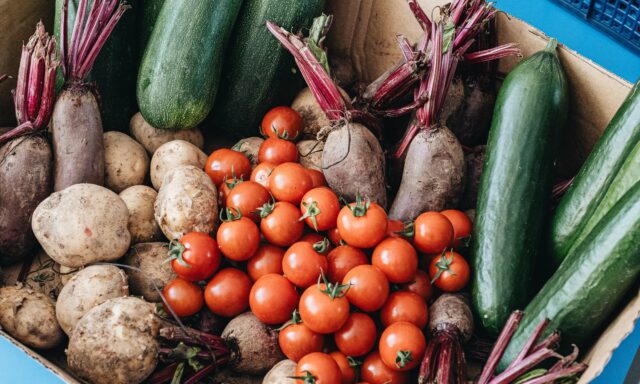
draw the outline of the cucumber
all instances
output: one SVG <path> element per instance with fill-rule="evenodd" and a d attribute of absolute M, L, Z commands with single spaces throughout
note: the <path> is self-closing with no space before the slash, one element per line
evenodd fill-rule
<path fill-rule="evenodd" d="M 477 218 L 472 239 L 474 260 L 472 294 L 473 305 L 480 325 L 489 335 L 497 335 L 512 311 L 525 306 L 532 293 L 533 262 L 538 254 L 542 238 L 542 232 L 550 196 L 554 157 L 560 131 L 565 125 L 568 106 L 568 88 L 566 78 L 555 50 L 557 42 L 552 39 L 546 49 L 533 55 L 522 62 L 508 74 L 499 92 L 496 102 L 486 152 L 486 161 L 481 178 L 478 197 Z"/>
<path fill-rule="evenodd" d="M 618 110 L 577 175 L 572 185 L 560 201 L 555 211 L 549 232 L 547 258 L 545 264 L 553 271 L 558 267 L 573 245 L 591 216 L 598 206 L 626 157 L 640 139 L 640 80 L 635 85 L 622 105 Z"/>
<path fill-rule="evenodd" d="M 637 182 L 602 219 L 579 246 L 569 254 L 552 277 L 526 308 L 523 320 L 508 347 L 499 366 L 502 371 L 516 356 L 539 322 L 546 318 L 551 320 L 543 337 L 556 329 L 560 330 L 562 338 L 567 344 L 572 343 L 582 347 L 590 345 L 597 334 L 624 297 L 625 293 L 636 283 L 640 275 L 640 182 Z"/>
<path fill-rule="evenodd" d="M 303 81 L 296 68 L 293 58 L 266 29 L 266 21 L 272 21 L 288 30 L 296 31 L 310 27 L 313 18 L 321 14 L 325 0 L 251 0 L 244 3 L 234 30 L 233 36 L 225 60 L 219 95 L 214 106 L 212 117 L 214 127 L 236 137 L 243 137 L 255 135 L 264 114 L 271 108 L 278 105 L 289 105 L 297 93 L 303 86 Z"/>
<path fill-rule="evenodd" d="M 162 129 L 189 129 L 200 123 L 211 110 L 218 88 L 225 52 L 242 0 L 214 0 L 200 1 L 166 0 L 161 9 L 146 47 L 138 74 L 137 89 L 137 99 L 141 113 L 146 121 L 154 127 Z"/>
<path fill-rule="evenodd" d="M 142 11 L 138 13 L 138 25 L 139 29 L 138 34 L 138 43 L 140 55 L 142 55 L 152 32 L 162 6 L 165 0 L 143 0 L 142 5 Z"/>

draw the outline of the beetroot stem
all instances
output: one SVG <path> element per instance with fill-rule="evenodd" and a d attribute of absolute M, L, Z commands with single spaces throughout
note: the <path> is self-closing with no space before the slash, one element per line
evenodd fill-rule
<path fill-rule="evenodd" d="M 446 338 L 441 345 L 437 366 L 436 383 L 450 383 L 452 367 L 453 352 L 450 338 Z"/>
<path fill-rule="evenodd" d="M 525 358 L 531 351 L 535 346 L 542 334 L 545 330 L 549 323 L 549 319 L 544 319 L 538 324 L 521 350 L 514 360 L 510 364 L 507 369 L 508 370 L 517 364 Z"/>
<path fill-rule="evenodd" d="M 487 384 L 504 353 L 513 335 L 517 329 L 524 315 L 523 311 L 514 311 L 510 316 L 501 332 L 483 369 L 477 384 Z"/>
<path fill-rule="evenodd" d="M 159 370 L 154 373 L 147 379 L 147 383 L 152 384 L 163 384 L 170 381 L 173 377 L 179 363 L 178 362 L 174 362 Z"/>
<path fill-rule="evenodd" d="M 16 115 L 16 119 L 19 125 L 25 123 L 28 119 L 27 104 L 26 104 L 28 88 L 28 78 L 30 66 L 31 50 L 35 43 L 36 38 L 34 34 L 29 40 L 26 46 L 23 45 L 22 50 L 18 75 L 17 79 L 16 88 L 14 91 L 14 100 Z"/>
<path fill-rule="evenodd" d="M 76 11 L 76 17 L 72 31 L 72 35 L 70 47 L 70 52 L 67 53 L 70 55 L 69 69 L 73 77 L 73 74 L 77 65 L 77 60 L 78 48 L 79 40 L 84 30 L 84 22 L 88 0 L 80 0 L 78 7 Z M 65 19 L 62 25 L 67 25 L 67 19 Z"/>
<path fill-rule="evenodd" d="M 508 43 L 499 46 L 483 50 L 465 54 L 464 59 L 466 63 L 474 64 L 489 61 L 500 59 L 505 57 L 514 56 L 522 57 L 522 53 L 515 43 Z"/>
<path fill-rule="evenodd" d="M 559 331 L 556 330 L 549 335 L 541 342 L 537 345 L 535 347 L 532 351 L 533 352 L 543 348 L 555 349 L 559 345 L 560 339 L 560 335 Z"/>
<path fill-rule="evenodd" d="M 40 98 L 42 91 L 43 83 L 45 75 L 45 48 L 42 43 L 41 39 L 43 31 L 40 30 L 41 24 L 39 24 L 36 31 L 38 37 L 36 45 L 31 56 L 31 60 L 30 65 L 26 99 L 27 120 L 31 121 L 35 120 L 40 104 Z"/>
<path fill-rule="evenodd" d="M 536 366 L 543 361 L 549 358 L 555 357 L 556 358 L 562 358 L 562 356 L 555 352 L 547 348 L 543 348 L 531 354 L 513 366 L 492 379 L 488 384 L 507 384 L 512 382 L 520 376 Z"/>
<path fill-rule="evenodd" d="M 68 41 L 68 30 L 67 26 L 68 14 L 68 0 L 63 0 L 61 18 L 60 23 L 60 34 L 61 38 L 60 47 L 60 52 L 62 65 L 62 69 L 63 77 L 66 78 L 68 77 L 68 62 L 67 55 L 68 47 L 67 49 Z"/>
<path fill-rule="evenodd" d="M 431 29 L 431 22 L 422 8 L 416 0 L 408 0 L 408 4 L 416 19 L 420 25 L 425 31 Z"/>
<path fill-rule="evenodd" d="M 587 369 L 588 365 L 581 363 L 554 372 L 550 372 L 546 374 L 525 382 L 524 384 L 541 384 L 552 383 L 559 379 L 573 376 Z"/>
<path fill-rule="evenodd" d="M 2 75 L 0 75 L 0 83 L 8 78 L 8 75 L 4 74 Z"/>

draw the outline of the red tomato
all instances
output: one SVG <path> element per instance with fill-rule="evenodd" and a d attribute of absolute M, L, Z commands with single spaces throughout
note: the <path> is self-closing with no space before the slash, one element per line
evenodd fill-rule
<path fill-rule="evenodd" d="M 192 282 L 203 280 L 209 277 L 219 268 L 221 260 L 220 252 L 216 241 L 206 233 L 196 232 L 190 232 L 181 237 L 178 242 L 171 242 L 169 256 L 173 258 L 171 265 L 177 276 Z"/>
<path fill-rule="evenodd" d="M 375 345 L 377 334 L 376 326 L 371 317 L 363 313 L 355 312 L 351 313 L 345 324 L 334 334 L 334 338 L 336 345 L 340 351 L 349 356 L 353 356 L 358 357 L 367 354 Z"/>
<path fill-rule="evenodd" d="M 289 246 L 299 240 L 303 233 L 304 229 L 304 223 L 299 220 L 301 213 L 295 205 L 287 202 L 276 202 L 278 203 L 265 205 L 261 210 L 261 217 L 260 228 L 263 236 L 268 242 L 278 246 Z"/>
<path fill-rule="evenodd" d="M 348 245 L 344 245 L 336 247 L 327 255 L 328 263 L 327 278 L 333 282 L 341 282 L 350 270 L 359 265 L 368 264 L 368 260 L 366 254 L 359 249 Z"/>
<path fill-rule="evenodd" d="M 405 230 L 405 225 L 402 221 L 389 219 L 387 229 L 387 236 L 390 237 L 403 237 L 402 235 L 397 232 L 401 232 Z"/>
<path fill-rule="evenodd" d="M 324 231 L 336 227 L 336 222 L 340 208 L 338 197 L 333 191 L 326 187 L 314 188 L 305 193 L 300 204 L 300 209 L 303 215 L 305 221 L 308 226 L 316 231 Z"/>
<path fill-rule="evenodd" d="M 443 291 L 448 292 L 456 292 L 461 290 L 468 284 L 470 273 L 469 266 L 465 259 L 458 253 L 453 251 L 449 251 L 433 259 L 430 264 L 429 273 L 434 285 Z"/>
<path fill-rule="evenodd" d="M 379 310 L 386 302 L 389 292 L 389 284 L 387 279 L 383 272 L 375 266 L 369 265 L 359 265 L 350 270 L 345 276 L 343 280 L 343 284 L 351 284 L 346 296 L 349 302 L 355 306 L 366 312 L 371 312 Z"/>
<path fill-rule="evenodd" d="M 304 168 L 300 164 L 288 162 L 279 165 L 273 170 L 269 178 L 269 185 L 271 193 L 277 201 L 285 201 L 296 205 L 300 204 L 303 197 L 312 187 L 312 180 Z"/>
<path fill-rule="evenodd" d="M 315 188 L 323 186 L 327 186 L 327 183 L 325 178 L 323 172 L 320 171 L 315 169 L 307 169 L 307 171 L 312 180 L 313 188 Z"/>
<path fill-rule="evenodd" d="M 294 362 L 298 362 L 301 358 L 310 353 L 322 351 L 324 344 L 324 336 L 314 332 L 302 323 L 288 325 L 279 331 L 278 339 L 280 348 L 286 357 Z"/>
<path fill-rule="evenodd" d="M 264 275 L 273 273 L 278 274 L 282 274 L 282 261 L 285 251 L 280 248 L 266 243 L 262 243 L 252 258 L 248 260 L 247 267 L 247 273 L 254 282 Z"/>
<path fill-rule="evenodd" d="M 261 162 L 254 168 L 251 174 L 250 179 L 251 181 L 256 182 L 260 184 L 269 190 L 269 184 L 268 180 L 271 173 L 276 166 L 276 165 L 270 162 Z"/>
<path fill-rule="evenodd" d="M 210 156 L 209 156 L 205 165 L 205 170 L 215 185 L 218 186 L 226 179 L 235 177 L 244 180 L 248 179 L 251 173 L 251 165 L 249 159 L 242 153 L 229 149 L 223 148 L 213 151 Z"/>
<path fill-rule="evenodd" d="M 403 321 L 411 323 L 422 329 L 427 325 L 428 317 L 428 310 L 426 302 L 417 294 L 410 292 L 399 291 L 391 294 L 380 312 L 380 317 L 383 325 L 388 326 L 393 323 Z"/>
<path fill-rule="evenodd" d="M 404 384 L 408 383 L 408 373 L 390 369 L 383 363 L 378 351 L 376 351 L 367 356 L 361 367 L 361 380 L 365 381 L 372 384 Z"/>
<path fill-rule="evenodd" d="M 226 202 L 227 197 L 233 188 L 237 185 L 243 181 L 236 178 L 228 178 L 220 184 L 218 188 L 219 200 L 221 206 L 227 203 Z"/>
<path fill-rule="evenodd" d="M 311 285 L 305 290 L 300 299 L 299 306 L 300 315 L 303 322 L 312 330 L 318 333 L 325 334 L 334 333 L 344 325 L 349 315 L 349 302 L 344 296 L 343 289 L 338 289 L 338 294 L 332 298 L 332 293 L 333 289 L 325 284 Z"/>
<path fill-rule="evenodd" d="M 441 212 L 441 214 L 448 218 L 451 223 L 453 227 L 454 233 L 454 246 L 457 247 L 461 245 L 461 239 L 465 238 L 471 235 L 472 229 L 472 223 L 468 216 L 464 212 L 457 210 L 446 210 Z"/>
<path fill-rule="evenodd" d="M 371 248 L 378 244 L 386 235 L 388 219 L 384 209 L 375 203 L 367 203 L 361 201 L 356 203 L 352 203 L 342 208 L 338 214 L 337 225 L 340 235 L 347 244 L 360 248 Z"/>
<path fill-rule="evenodd" d="M 312 383 L 317 384 L 337 384 L 341 383 L 341 372 L 339 367 L 335 360 L 330 355 L 320 352 L 314 352 L 305 356 L 298 361 L 295 372 L 296 384 L 303 384 Z"/>
<path fill-rule="evenodd" d="M 443 215 L 436 212 L 425 212 L 418 216 L 414 223 L 414 243 L 417 249 L 421 252 L 431 254 L 438 254 L 451 245 L 454 233 L 452 223 Z"/>
<path fill-rule="evenodd" d="M 209 282 L 205 288 L 204 295 L 205 301 L 208 307 L 214 314 L 225 317 L 234 317 L 245 311 L 248 307 L 249 303 L 249 295 L 252 283 L 248 276 L 240 270 L 235 268 L 227 268 L 219 271 Z"/>
<path fill-rule="evenodd" d="M 260 208 L 271 199 L 271 195 L 267 189 L 259 183 L 251 181 L 246 181 L 235 186 L 230 192 L 226 200 L 226 207 L 231 207 L 239 210 L 241 214 L 255 222 L 259 222 L 260 218 L 258 210 Z"/>
<path fill-rule="evenodd" d="M 387 327 L 382 333 L 379 343 L 379 350 L 382 361 L 388 367 L 394 370 L 403 371 L 407 371 L 419 365 L 426 349 L 426 343 L 424 335 L 420 329 L 413 324 L 406 322 L 396 322 Z"/>
<path fill-rule="evenodd" d="M 285 277 L 275 274 L 268 274 L 261 277 L 255 282 L 250 291 L 249 300 L 250 309 L 259 320 L 264 323 L 270 325 L 282 324 L 289 319 L 298 302 L 298 295 L 293 285 Z"/>
<path fill-rule="evenodd" d="M 338 228 L 337 227 L 327 231 L 327 236 L 333 245 L 337 246 L 342 245 L 343 240 L 341 236 L 340 235 Z"/>
<path fill-rule="evenodd" d="M 223 255 L 232 260 L 237 261 L 245 261 L 252 257 L 258 249 L 260 241 L 260 232 L 254 222 L 244 216 L 236 219 L 232 219 L 224 222 L 220 225 L 217 232 L 218 246 Z"/>
<path fill-rule="evenodd" d="M 419 269 L 413 281 L 402 286 L 402 290 L 415 293 L 422 297 L 422 298 L 426 303 L 432 298 L 434 294 L 434 290 L 431 284 L 429 276 L 425 271 Z"/>
<path fill-rule="evenodd" d="M 338 351 L 330 352 L 330 356 L 333 358 L 340 368 L 342 379 L 341 384 L 354 384 L 356 377 L 356 367 L 351 364 L 347 356 L 343 353 Z"/>
<path fill-rule="evenodd" d="M 317 252 L 312 244 L 305 242 L 296 242 L 285 253 L 282 263 L 282 269 L 286 278 L 290 280 L 295 285 L 302 288 L 306 288 L 317 283 L 319 277 L 322 271 L 326 271 L 328 268 L 327 257 Z"/>
<path fill-rule="evenodd" d="M 273 108 L 267 112 L 263 118 L 261 125 L 261 131 L 265 137 L 284 139 L 294 141 L 297 137 L 302 128 L 302 120 L 298 112 L 287 106 L 279 106 Z"/>
<path fill-rule="evenodd" d="M 275 138 L 268 138 L 261 144 L 258 154 L 258 160 L 260 163 L 265 162 L 269 162 L 277 165 L 288 162 L 294 162 L 298 161 L 298 151 L 296 145 L 291 141 Z"/>
<path fill-rule="evenodd" d="M 312 244 L 312 245 L 316 243 L 324 241 L 326 238 L 319 234 L 314 232 L 310 232 L 305 234 L 299 239 L 299 241 L 303 241 Z"/>
<path fill-rule="evenodd" d="M 187 317 L 195 314 L 200 311 L 204 305 L 204 299 L 202 291 L 198 285 L 180 278 L 176 278 L 165 285 L 163 292 L 163 296 L 178 317 Z M 170 313 L 169 309 L 165 306 L 165 312 Z"/>
<path fill-rule="evenodd" d="M 416 251 L 409 242 L 399 237 L 388 237 L 378 244 L 374 250 L 372 255 L 371 264 L 379 268 L 386 276 L 390 283 L 403 283 L 412 281 L 415 277 L 418 266 L 418 259 Z"/>

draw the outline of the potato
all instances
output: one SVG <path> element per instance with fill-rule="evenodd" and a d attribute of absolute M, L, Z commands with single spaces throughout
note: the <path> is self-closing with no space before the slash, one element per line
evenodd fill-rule
<path fill-rule="evenodd" d="M 127 135 L 123 133 L 115 131 L 110 131 L 103 134 L 105 165 L 104 175 L 105 179 L 104 183 L 106 187 L 117 193 L 118 193 L 131 186 L 143 184 L 149 167 L 149 159 L 144 147 Z"/>
<path fill-rule="evenodd" d="M 157 129 L 148 124 L 139 112 L 131 118 L 130 125 L 130 130 L 131 134 L 146 150 L 149 155 L 153 155 L 156 150 L 162 145 L 173 140 L 184 140 L 191 143 L 202 150 L 204 143 L 204 139 L 202 134 L 197 127 L 186 130 L 175 130 Z"/>
<path fill-rule="evenodd" d="M 165 236 L 169 239 L 177 239 L 186 233 L 195 231 L 208 233 L 215 230 L 218 218 L 217 193 L 215 186 L 207 174 L 199 168 L 192 166 L 181 166 L 169 172 L 164 179 L 163 185 L 160 189 L 154 205 L 155 218 Z"/>
<path fill-rule="evenodd" d="M 60 279 L 63 286 L 67 284 L 71 279 L 74 276 L 79 272 L 79 268 L 72 268 L 64 266 L 58 264 L 58 268 L 60 272 Z"/>
<path fill-rule="evenodd" d="M 123 190 L 119 195 L 126 205 L 128 209 L 129 213 L 128 229 L 131 235 L 131 244 L 156 241 L 160 240 L 164 237 L 154 217 L 154 203 L 158 194 L 153 188 L 142 185 L 136 185 Z"/>
<path fill-rule="evenodd" d="M 36 254 L 32 262 L 24 283 L 26 287 L 50 297 L 55 300 L 57 297 L 63 285 L 59 271 L 59 267 L 44 251 L 39 250 Z M 0 271 L 2 285 L 9 286 L 16 284 L 23 264 L 15 264 Z"/>
<path fill-rule="evenodd" d="M 127 296 L 129 292 L 126 274 L 122 270 L 115 266 L 111 265 L 92 265 L 81 270 L 63 287 L 58 297 L 56 304 L 56 317 L 61 327 L 67 335 L 71 334 L 77 323 L 90 309 L 112 298 Z"/>
<path fill-rule="evenodd" d="M 171 170 L 184 165 L 191 165 L 203 169 L 207 159 L 207 155 L 201 150 L 189 142 L 182 140 L 175 140 L 162 145 L 157 149 L 152 158 L 151 163 L 151 168 L 150 172 L 152 185 L 158 191 L 162 185 L 165 175 Z"/>
<path fill-rule="evenodd" d="M 296 144 L 299 154 L 299 160 L 301 165 L 306 168 L 322 171 L 322 155 L 324 146 L 324 142 L 315 140 L 302 140 Z"/>
<path fill-rule="evenodd" d="M 0 288 L 0 325 L 5 331 L 18 340 L 28 346 L 35 348 L 47 349 L 55 347 L 63 340 L 64 335 L 55 317 L 55 304 L 49 296 L 21 285 Z"/>
<path fill-rule="evenodd" d="M 250 161 L 252 169 L 258 164 L 258 153 L 260 147 L 264 141 L 264 139 L 260 137 L 248 137 L 240 140 L 235 144 L 233 145 L 232 149 L 236 151 L 244 153 Z"/>
<path fill-rule="evenodd" d="M 165 285 L 176 277 L 176 275 L 170 263 L 164 261 L 168 258 L 169 244 L 161 242 L 152 242 L 135 244 L 129 251 L 122 260 L 123 263 L 140 270 L 125 269 L 126 272 L 129 277 L 129 288 L 131 293 L 137 295 L 142 295 L 147 301 L 154 302 L 160 302 L 161 298 L 159 292 L 154 288 L 156 287 L 161 291 Z"/>
<path fill-rule="evenodd" d="M 152 373 L 156 366 L 159 347 L 157 337 L 161 322 L 154 312 L 154 305 L 134 297 L 122 297 L 109 300 L 93 308 L 79 321 L 70 337 L 67 353 L 67 359 L 70 370 L 82 378 L 97 384 L 132 384 L 140 383 Z"/>
<path fill-rule="evenodd" d="M 281 361 L 271 368 L 264 378 L 261 384 L 295 384 L 296 380 L 289 378 L 295 375 L 296 363 L 291 360 L 287 359 Z"/>
<path fill-rule="evenodd" d="M 292 102 L 291 107 L 299 113 L 303 122 L 303 126 L 300 138 L 309 139 L 316 139 L 319 133 L 325 129 L 330 127 L 331 123 L 327 118 L 324 112 L 320 107 L 314 96 L 308 87 L 301 90 Z M 344 89 L 338 87 L 338 89 L 342 95 L 347 101 L 351 99 Z"/>
<path fill-rule="evenodd" d="M 103 187 L 92 184 L 77 184 L 52 194 L 37 206 L 32 218 L 32 229 L 37 239 L 46 253 L 54 260 L 60 264 L 68 267 L 79 267 L 96 262 L 117 260 L 124 255 L 129 248 L 131 237 L 127 228 L 129 216 L 127 207 L 123 200 L 115 193 Z"/>

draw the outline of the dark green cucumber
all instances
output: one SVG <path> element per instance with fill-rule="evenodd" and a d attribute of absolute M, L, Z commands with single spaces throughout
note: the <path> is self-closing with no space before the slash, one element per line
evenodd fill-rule
<path fill-rule="evenodd" d="M 225 52 L 242 0 L 214 0 L 200 1 L 166 0 L 161 9 L 144 53 L 138 75 L 137 88 L 137 98 L 141 114 L 148 123 L 157 128 L 166 129 L 189 129 L 200 123 L 211 110 L 217 93 Z"/>
<path fill-rule="evenodd" d="M 560 264 L 574 244 L 586 224 L 608 189 L 610 184 L 629 153 L 640 139 L 640 81 L 633 88 L 622 105 L 618 110 L 577 175 L 572 185 L 563 197 L 555 211 L 549 233 L 547 259 L 546 264 L 555 270 Z"/>
<path fill-rule="evenodd" d="M 506 78 L 499 92 L 494 111 L 486 152 L 486 160 L 479 187 L 476 224 L 474 225 L 473 246 L 474 259 L 472 292 L 473 304 L 480 325 L 488 334 L 497 335 L 512 311 L 524 307 L 530 298 L 532 285 L 533 263 L 539 252 L 551 188 L 554 157 L 559 135 L 565 124 L 568 105 L 568 93 L 566 77 L 555 51 L 556 41 L 552 39 L 546 49 L 533 55 L 519 64 Z"/>
<path fill-rule="evenodd" d="M 560 330 L 565 345 L 575 344 L 582 348 L 590 345 L 596 335 L 623 298 L 625 294 L 637 281 L 640 276 L 640 181 L 634 185 L 602 219 L 581 244 L 567 256 L 559 268 L 526 308 L 524 318 L 507 349 L 498 368 L 503 369 L 514 359 L 539 322 L 546 318 L 551 320 L 543 337 L 556 329 Z"/>
<path fill-rule="evenodd" d="M 143 0 L 142 5 L 142 11 L 138 13 L 138 39 L 140 55 L 142 55 L 152 32 L 162 6 L 165 0 Z"/>
<path fill-rule="evenodd" d="M 136 110 L 135 92 L 136 70 L 138 59 L 136 16 L 142 2 L 141 0 L 132 0 L 128 2 L 133 8 L 126 11 L 118 23 L 100 52 L 86 82 L 96 84 L 101 108 L 103 128 L 106 132 L 112 130 L 129 131 L 129 121 Z M 71 40 L 71 33 L 74 23 L 79 0 L 70 0 L 68 4 L 68 39 Z M 56 0 L 56 11 L 54 31 L 56 38 L 60 41 L 60 29 L 61 13 L 63 0 Z M 58 85 L 62 86 L 62 79 L 60 75 Z M 90 6 L 93 1 L 87 2 Z"/>
<path fill-rule="evenodd" d="M 291 56 L 266 29 L 266 21 L 272 21 L 288 30 L 296 31 L 310 27 L 313 18 L 321 14 L 325 0 L 253 0 L 245 1 L 235 27 L 229 50 L 226 55 L 219 96 L 216 100 L 212 114 L 213 126 L 237 137 L 256 135 L 262 117 L 271 108 L 277 105 L 290 104 L 295 95 L 303 86 L 302 78 L 295 69 L 295 64 Z"/>

